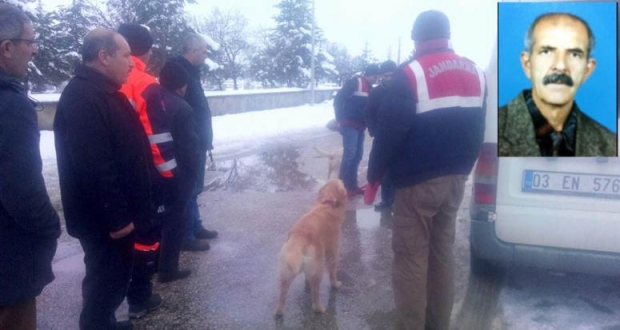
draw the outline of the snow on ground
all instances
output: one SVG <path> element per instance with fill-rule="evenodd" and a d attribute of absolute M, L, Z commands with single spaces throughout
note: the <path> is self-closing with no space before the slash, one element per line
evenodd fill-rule
<path fill-rule="evenodd" d="M 286 93 L 289 92 L 293 92 L 308 91 L 308 89 L 302 88 L 274 88 L 272 89 L 247 89 L 219 91 L 206 91 L 205 94 L 207 97 L 212 96 L 243 95 L 254 94 Z M 46 94 L 30 94 L 30 97 L 39 102 L 49 103 L 50 102 L 58 102 L 61 94 L 59 93 L 48 93 Z M 339 87 L 331 86 L 320 86 L 315 89 L 318 90 L 337 90 Z M 241 80 L 238 84 L 242 85 Z"/>
<path fill-rule="evenodd" d="M 294 107 L 226 115 L 213 117 L 214 143 L 215 153 L 222 153 L 231 148 L 237 147 L 242 143 L 254 144 L 263 142 L 267 139 L 290 134 L 297 131 L 322 127 L 333 117 L 333 109 L 330 100 L 314 106 L 307 105 Z M 46 167 L 51 165 L 55 168 L 56 160 L 54 141 L 54 135 L 52 131 L 41 131 L 40 149 L 43 162 Z"/>

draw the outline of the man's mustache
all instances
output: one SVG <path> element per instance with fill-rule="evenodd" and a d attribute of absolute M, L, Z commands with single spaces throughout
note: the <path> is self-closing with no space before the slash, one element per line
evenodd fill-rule
<path fill-rule="evenodd" d="M 550 83 L 562 84 L 569 85 L 567 86 L 572 87 L 574 83 L 571 77 L 566 74 L 562 73 L 553 73 L 543 78 L 543 85 L 552 84 Z"/>

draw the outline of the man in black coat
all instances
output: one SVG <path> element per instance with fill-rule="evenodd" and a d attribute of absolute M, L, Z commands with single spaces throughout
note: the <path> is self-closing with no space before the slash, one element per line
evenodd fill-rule
<path fill-rule="evenodd" d="M 381 115 L 379 111 L 383 99 L 387 93 L 388 85 L 395 71 L 398 67 L 394 61 L 389 60 L 380 64 L 380 68 L 383 75 L 381 79 L 381 83 L 370 91 L 364 114 L 369 133 L 371 137 L 375 136 Z M 395 196 L 395 189 L 389 175 L 385 175 L 381 181 L 381 202 L 375 205 L 375 211 L 382 211 L 392 207 Z M 374 147 L 374 140 L 373 142 L 373 149 Z"/>
<path fill-rule="evenodd" d="M 80 318 L 80 329 L 131 329 L 131 322 L 116 322 L 114 313 L 125 297 L 132 269 L 134 237 L 132 233 L 134 229 L 147 230 L 152 215 L 151 186 L 155 171 L 152 162 L 148 140 L 136 113 L 126 97 L 119 90 L 133 67 L 129 45 L 121 35 L 111 30 L 95 28 L 85 37 L 82 48 L 83 65 L 77 67 L 75 76 L 64 90 L 58 103 L 54 127 L 61 194 L 68 232 L 72 236 L 78 238 L 85 253 L 86 274 L 82 285 L 83 306 Z"/>
<path fill-rule="evenodd" d="M 184 98 L 187 103 L 192 107 L 196 130 L 200 140 L 199 150 L 200 154 L 199 170 L 192 198 L 189 201 L 187 213 L 187 225 L 182 250 L 193 251 L 203 251 L 211 248 L 207 242 L 199 239 L 212 239 L 218 237 L 218 232 L 213 230 L 207 230 L 202 225 L 197 200 L 198 196 L 202 191 L 204 187 L 204 183 L 206 162 L 206 154 L 213 149 L 213 134 L 211 114 L 208 103 L 201 82 L 201 68 L 207 58 L 208 50 L 207 44 L 204 38 L 197 34 L 189 34 L 184 41 L 182 55 L 172 60 L 177 63 L 190 73 L 190 78 Z"/>
<path fill-rule="evenodd" d="M 28 63 L 37 50 L 32 23 L 22 11 L 12 5 L 0 4 L 0 172 L 3 176 L 0 180 L 0 329 L 36 329 L 36 298 L 45 286 L 54 279 L 51 264 L 57 245 L 57 239 L 60 234 L 60 222 L 47 194 L 43 177 L 41 173 L 42 163 L 39 148 L 40 135 L 37 124 L 37 118 L 33 104 L 28 98 L 22 84 L 17 80 L 26 74 Z"/>
<path fill-rule="evenodd" d="M 180 250 L 183 239 L 187 205 L 193 195 L 201 154 L 199 146 L 200 142 L 194 126 L 193 112 L 191 106 L 183 99 L 190 77 L 189 73 L 176 62 L 168 61 L 160 71 L 160 84 L 153 84 L 146 88 L 142 95 L 146 103 L 147 112 L 153 136 L 166 136 L 166 139 L 158 139 L 157 146 L 164 161 L 173 164 L 169 169 L 172 173 L 172 177 L 162 178 L 162 186 L 166 196 L 164 201 L 166 210 L 162 224 L 162 233 L 159 266 L 159 282 L 169 282 L 189 276 L 190 270 L 179 270 L 179 258 Z"/>

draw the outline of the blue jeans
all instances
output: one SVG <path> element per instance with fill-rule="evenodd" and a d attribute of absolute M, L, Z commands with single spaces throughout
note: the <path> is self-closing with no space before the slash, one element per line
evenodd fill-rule
<path fill-rule="evenodd" d="M 340 131 L 343 138 L 343 153 L 340 171 L 340 179 L 344 182 L 345 186 L 348 190 L 354 190 L 358 188 L 357 179 L 358 168 L 363 155 L 363 145 L 365 136 L 364 132 L 354 128 L 346 126 L 341 126 Z"/>
<path fill-rule="evenodd" d="M 184 242 L 192 242 L 196 240 L 195 234 L 202 226 L 197 199 L 199 195 L 204 189 L 204 185 L 206 161 L 206 152 L 200 152 L 200 157 L 198 173 L 196 183 L 194 187 L 193 195 L 190 199 L 187 205 L 185 233 L 183 238 Z"/>
<path fill-rule="evenodd" d="M 381 185 L 381 196 L 382 202 L 383 202 L 387 205 L 391 205 L 394 203 L 395 195 L 395 188 L 392 180 L 388 173 L 382 180 Z"/>

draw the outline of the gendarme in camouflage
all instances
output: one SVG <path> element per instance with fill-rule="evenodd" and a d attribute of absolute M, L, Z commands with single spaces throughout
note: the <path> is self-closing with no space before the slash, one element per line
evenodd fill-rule
<path fill-rule="evenodd" d="M 540 149 L 536 141 L 534 126 L 530 115 L 522 91 L 518 96 L 506 105 L 499 109 L 498 122 L 498 140 L 499 156 L 541 156 Z M 575 104 L 575 109 L 577 112 L 577 131 L 575 156 L 582 157 L 613 157 L 617 156 L 617 139 L 616 135 L 580 111 Z"/>

